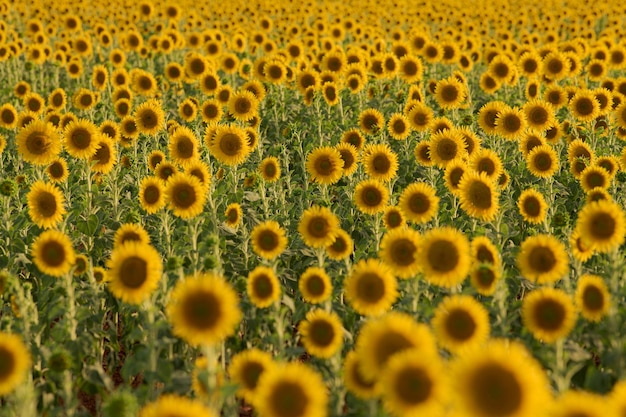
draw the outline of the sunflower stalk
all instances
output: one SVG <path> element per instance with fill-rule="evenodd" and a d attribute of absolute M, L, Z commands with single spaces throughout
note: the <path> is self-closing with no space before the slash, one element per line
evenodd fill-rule
<path fill-rule="evenodd" d="M 560 338 L 560 339 L 556 341 L 556 357 L 555 380 L 558 392 L 561 393 L 565 392 L 569 386 L 569 381 L 567 377 L 566 372 L 564 357 L 564 338 Z"/>
<path fill-rule="evenodd" d="M 208 396 L 208 400 L 211 408 L 216 411 L 222 410 L 223 399 L 218 384 L 218 380 L 217 357 L 218 353 L 216 347 L 212 345 L 208 345 L 204 344 L 202 348 L 204 354 L 206 358 L 207 368 L 207 377 L 206 384 Z"/>
<path fill-rule="evenodd" d="M 66 295 L 67 299 L 67 319 L 69 327 L 69 333 L 71 342 L 77 340 L 77 329 L 76 310 L 76 306 L 75 293 L 73 283 L 73 273 L 70 271 L 64 275 L 63 279 L 63 283 L 65 286 Z"/>

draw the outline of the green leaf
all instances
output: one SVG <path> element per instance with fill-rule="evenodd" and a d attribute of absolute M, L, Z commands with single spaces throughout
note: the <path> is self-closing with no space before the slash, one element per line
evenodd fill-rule
<path fill-rule="evenodd" d="M 80 232 L 84 234 L 89 236 L 93 236 L 97 230 L 99 225 L 99 221 L 98 217 L 94 214 L 90 214 L 87 220 L 81 220 L 77 223 L 77 227 Z"/>

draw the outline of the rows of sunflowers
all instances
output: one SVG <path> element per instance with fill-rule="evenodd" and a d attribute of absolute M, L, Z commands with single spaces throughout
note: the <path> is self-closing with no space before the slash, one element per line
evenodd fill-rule
<path fill-rule="evenodd" d="M 116 1 L 0 1 L 0 416 L 206 417 L 213 416 L 308 417 L 336 416 L 599 417 L 626 415 L 626 260 L 624 255 L 626 228 L 626 6 L 614 0 L 471 1 L 345 0 Z"/>

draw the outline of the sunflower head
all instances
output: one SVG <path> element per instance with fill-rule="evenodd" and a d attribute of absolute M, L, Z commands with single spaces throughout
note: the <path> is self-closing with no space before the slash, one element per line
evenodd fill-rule
<path fill-rule="evenodd" d="M 261 265 L 258 266 L 248 274 L 247 287 L 247 294 L 253 304 L 258 308 L 266 308 L 271 306 L 279 299 L 281 294 L 280 283 L 274 271 L 270 268 Z"/>
<path fill-rule="evenodd" d="M 572 299 L 563 291 L 559 289 L 549 288 L 542 288 L 533 291 L 523 300 L 522 311 L 522 315 L 523 323 L 533 335 L 536 338 L 548 343 L 554 342 L 567 336 L 574 327 L 576 320 L 576 311 Z"/>

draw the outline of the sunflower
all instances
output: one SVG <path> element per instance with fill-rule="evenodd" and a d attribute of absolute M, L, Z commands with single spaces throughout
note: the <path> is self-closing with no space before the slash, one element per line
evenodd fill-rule
<path fill-rule="evenodd" d="M 47 165 L 57 158 L 62 148 L 61 141 L 54 126 L 47 122 L 39 120 L 35 120 L 26 126 L 20 129 L 15 139 L 18 152 L 22 157 L 26 161 L 36 165 Z"/>
<path fill-rule="evenodd" d="M 461 208 L 471 216 L 486 221 L 491 221 L 495 216 L 499 209 L 499 205 L 498 200 L 499 194 L 494 184 L 484 172 L 480 173 L 468 171 L 461 178 L 459 184 L 460 204 Z"/>
<path fill-rule="evenodd" d="M 306 245 L 315 248 L 319 248 L 327 246 L 333 243 L 339 229 L 339 220 L 335 214 L 328 208 L 320 206 L 313 206 L 303 212 L 298 225 L 298 231 Z"/>
<path fill-rule="evenodd" d="M 262 374 L 269 369 L 276 365 L 270 353 L 264 352 L 256 348 L 251 348 L 236 354 L 232 359 L 228 367 L 228 371 L 231 381 L 239 386 L 237 395 L 241 396 L 249 402 L 253 400 L 255 394 L 259 386 L 258 383 Z"/>
<path fill-rule="evenodd" d="M 552 107 L 549 103 L 537 99 L 533 99 L 524 104 L 522 108 L 525 114 L 529 129 L 530 129 L 538 133 L 544 132 L 549 126 L 553 125 L 555 120 L 554 111 Z"/>
<path fill-rule="evenodd" d="M 522 310 L 522 320 L 525 327 L 532 333 L 534 337 L 547 343 L 552 343 L 567 336 L 573 328 L 576 322 L 576 312 L 573 301 L 569 295 L 562 290 L 548 287 L 534 290 L 523 299 Z"/>
<path fill-rule="evenodd" d="M 276 157 L 271 156 L 263 159 L 260 163 L 258 167 L 258 171 L 264 181 L 269 182 L 275 182 L 279 179 L 281 174 L 280 163 Z"/>
<path fill-rule="evenodd" d="M 106 136 L 99 134 L 98 146 L 96 152 L 89 160 L 91 164 L 91 170 L 94 172 L 105 175 L 112 171 L 117 160 L 117 149 L 113 141 Z"/>
<path fill-rule="evenodd" d="M 607 315 L 611 306 L 611 299 L 610 292 L 606 284 L 602 278 L 596 275 L 584 274 L 578 280 L 575 295 L 576 304 L 582 316 L 589 321 L 597 322 Z"/>
<path fill-rule="evenodd" d="M 337 182 L 343 174 L 343 170 L 344 162 L 339 151 L 335 148 L 328 146 L 323 146 L 315 149 L 307 155 L 306 166 L 307 171 L 310 175 L 311 179 L 321 184 L 333 184 Z"/>
<path fill-rule="evenodd" d="M 56 230 L 47 230 L 40 234 L 33 242 L 31 248 L 31 253 L 33 260 L 39 271 L 45 274 L 56 277 L 60 277 L 69 272 L 75 262 L 75 253 L 73 248 L 71 239 L 64 233 Z"/>
<path fill-rule="evenodd" d="M 69 171 L 67 163 L 64 159 L 60 158 L 54 160 L 48 165 L 46 169 L 46 173 L 51 182 L 58 183 L 64 182 L 69 176 Z"/>
<path fill-rule="evenodd" d="M 544 100 L 552 105 L 554 109 L 558 109 L 562 107 L 567 104 L 568 100 L 568 95 L 564 88 L 558 85 L 554 84 L 547 87 L 543 95 Z"/>
<path fill-rule="evenodd" d="M 148 135 L 155 135 L 165 127 L 165 115 L 160 101 L 154 99 L 150 99 L 141 104 L 135 109 L 134 116 L 138 131 Z"/>
<path fill-rule="evenodd" d="M 22 100 L 25 109 L 37 115 L 41 114 L 44 110 L 45 101 L 43 97 L 36 93 L 31 92 L 22 98 Z"/>
<path fill-rule="evenodd" d="M 455 129 L 447 129 L 434 133 L 430 139 L 430 160 L 441 168 L 445 168 L 447 164 L 457 159 L 467 157 L 467 153 L 463 139 L 459 131 Z"/>
<path fill-rule="evenodd" d="M 500 101 L 491 101 L 481 107 L 478 113 L 478 123 L 480 127 L 485 133 L 489 135 L 496 134 L 498 131 L 496 123 L 497 118 L 500 112 L 508 106 L 505 103 Z"/>
<path fill-rule="evenodd" d="M 597 393 L 586 391 L 570 389 L 560 394 L 549 408 L 550 416 L 557 417 L 571 417 L 575 416 L 594 417 L 602 417 L 608 415 L 621 415 L 623 411 L 619 405 L 615 409 L 610 408 L 612 400 L 608 395 L 601 395 Z"/>
<path fill-rule="evenodd" d="M 30 371 L 32 362 L 29 348 L 25 345 L 20 336 L 13 334 L 4 332 L 0 332 L 0 370 L 3 370 L 0 374 L 0 396 L 4 396 L 9 394 L 15 390 L 26 378 L 28 372 Z"/>
<path fill-rule="evenodd" d="M 610 178 L 609 174 L 605 169 L 600 166 L 596 165 L 589 165 L 580 172 L 579 177 L 580 182 L 583 189 L 586 193 L 597 187 L 604 189 L 607 189 L 610 185 Z"/>
<path fill-rule="evenodd" d="M 166 205 L 165 194 L 165 187 L 163 181 L 154 176 L 147 176 L 142 179 L 139 186 L 139 199 L 141 207 L 149 214 L 153 214 L 161 210 Z"/>
<path fill-rule="evenodd" d="M 222 83 L 220 78 L 218 74 L 213 70 L 209 70 L 201 75 L 198 80 L 201 92 L 206 95 L 210 96 L 215 95 L 218 90 L 222 87 Z"/>
<path fill-rule="evenodd" d="M 362 153 L 361 159 L 365 169 L 365 173 L 371 178 L 376 179 L 380 181 L 387 182 L 396 176 L 398 168 L 398 157 L 387 144 L 371 144 L 365 146 Z"/>
<path fill-rule="evenodd" d="M 379 260 L 375 259 L 361 259 L 353 268 L 350 274 L 344 281 L 344 290 L 346 299 L 357 313 L 367 316 L 375 316 L 380 315 L 389 310 L 398 297 L 397 282 L 392 270 L 385 264 Z"/>
<path fill-rule="evenodd" d="M 499 155 L 493 150 L 485 148 L 480 148 L 473 153 L 468 162 L 468 167 L 478 173 L 485 173 L 490 180 L 495 181 L 498 179 L 503 170 L 503 164 Z"/>
<path fill-rule="evenodd" d="M 109 282 L 108 280 L 109 289 L 114 296 L 129 304 L 139 304 L 148 298 L 157 287 L 162 275 L 162 263 L 160 255 L 151 245 L 135 241 L 131 241 L 114 248 L 107 263 Z"/>
<path fill-rule="evenodd" d="M 370 108 L 362 111 L 359 116 L 359 127 L 365 134 L 369 135 L 373 135 L 377 134 L 382 131 L 385 125 L 384 115 L 379 111 L 375 109 Z"/>
<path fill-rule="evenodd" d="M 559 169 L 559 159 L 555 150 L 550 145 L 544 144 L 546 145 L 535 146 L 528 154 L 526 158 L 526 164 L 530 172 L 535 176 L 541 178 L 548 178 L 553 176 Z"/>
<path fill-rule="evenodd" d="M 430 142 L 426 140 L 419 142 L 416 146 L 414 150 L 414 155 L 418 163 L 423 166 L 428 167 L 433 166 L 434 164 L 430 157 L 431 152 L 430 149 Z"/>
<path fill-rule="evenodd" d="M 259 256 L 265 259 L 272 260 L 281 254 L 285 249 L 287 245 L 287 240 L 285 232 L 276 221 L 270 220 L 271 221 L 266 221 L 255 226 L 250 235 L 252 246 L 255 253 Z"/>
<path fill-rule="evenodd" d="M 158 86 L 156 78 L 151 73 L 140 69 L 134 72 L 131 71 L 131 76 L 132 80 L 131 85 L 132 89 L 138 94 L 147 97 L 151 97 L 155 95 L 158 90 Z"/>
<path fill-rule="evenodd" d="M 184 416 L 205 417 L 216 417 L 217 415 L 205 406 L 203 402 L 199 400 L 187 398 L 172 394 L 163 394 L 155 401 L 149 403 L 142 408 L 139 413 L 138 417 L 180 417 Z"/>
<path fill-rule="evenodd" d="M 569 266 L 567 253 L 565 247 L 555 236 L 540 234 L 528 237 L 522 242 L 520 252 L 518 253 L 516 261 L 522 275 L 529 280 L 540 284 L 556 282 L 564 276 L 568 271 Z"/>
<path fill-rule="evenodd" d="M 356 205 L 359 210 L 364 213 L 373 215 L 383 211 L 388 204 L 389 196 L 388 188 L 381 182 L 375 179 L 367 179 L 358 183 L 355 188 L 353 198 Z"/>
<path fill-rule="evenodd" d="M 482 91 L 489 95 L 493 95 L 502 86 L 502 82 L 494 77 L 491 73 L 485 72 L 480 76 L 479 81 L 479 86 Z"/>
<path fill-rule="evenodd" d="M 258 308 L 268 308 L 280 299 L 281 291 L 280 283 L 274 271 L 270 268 L 261 265 L 258 266 L 248 274 L 247 283 L 246 287 L 248 296 L 251 302 Z"/>
<path fill-rule="evenodd" d="M 242 121 L 248 121 L 258 112 L 259 101 L 252 92 L 245 90 L 241 90 L 233 94 L 232 94 L 227 104 L 229 112 L 235 119 Z"/>
<path fill-rule="evenodd" d="M 327 414 L 328 399 L 327 388 L 321 375 L 305 364 L 300 362 L 291 362 L 270 368 L 263 372 L 259 379 L 253 401 L 253 405 L 260 415 L 278 417 L 321 417 Z"/>
<path fill-rule="evenodd" d="M 70 155 L 76 158 L 83 159 L 88 159 L 94 156 L 97 151 L 99 142 L 98 138 L 99 134 L 97 127 L 93 122 L 85 119 L 81 119 L 79 120 L 70 122 L 64 129 L 64 144 L 65 148 Z"/>
<path fill-rule="evenodd" d="M 165 198 L 166 202 L 175 215 L 184 219 L 189 219 L 195 217 L 202 212 L 204 204 L 206 200 L 206 195 L 202 183 L 194 176 L 182 172 L 178 172 L 169 177 L 165 185 Z"/>
<path fill-rule="evenodd" d="M 388 313 L 381 317 L 366 321 L 361 329 L 356 342 L 356 350 L 361 362 L 360 370 L 366 380 L 373 381 L 383 376 L 390 359 L 395 355 L 404 351 L 413 350 L 414 356 L 432 357 L 437 355 L 435 339 L 428 326 L 418 322 L 408 314 L 394 311 Z"/>
<path fill-rule="evenodd" d="M 526 129 L 527 124 L 526 119 L 526 114 L 517 108 L 510 108 L 508 107 L 501 110 L 498 114 L 495 121 L 496 129 L 497 133 L 506 139 L 511 140 L 516 140 L 523 134 Z"/>
<path fill-rule="evenodd" d="M 501 274 L 500 270 L 491 264 L 483 263 L 474 267 L 470 274 L 470 282 L 473 288 L 480 294 L 484 296 L 490 296 L 495 293 L 497 284 L 501 278 Z"/>
<path fill-rule="evenodd" d="M 353 252 L 354 248 L 354 244 L 352 239 L 348 233 L 342 229 L 339 229 L 334 241 L 332 244 L 326 246 L 326 254 L 330 259 L 337 260 L 341 260 L 345 259 L 350 256 Z"/>
<path fill-rule="evenodd" d="M 322 94 L 325 101 L 328 106 L 334 106 L 338 104 L 340 100 L 340 89 L 335 82 L 324 82 L 322 89 Z"/>
<path fill-rule="evenodd" d="M 343 132 L 341 139 L 341 143 L 345 143 L 353 145 L 357 150 L 357 151 L 361 151 L 365 145 L 365 139 L 362 133 L 357 129 L 351 129 Z"/>
<path fill-rule="evenodd" d="M 199 141 L 193 131 L 185 126 L 179 126 L 174 131 L 169 138 L 168 148 L 170 156 L 173 160 L 175 162 L 184 167 L 185 167 L 197 161 L 199 157 Z"/>
<path fill-rule="evenodd" d="M 437 82 L 435 88 L 435 99 L 438 105 L 443 109 L 452 109 L 460 107 L 466 97 L 467 92 L 464 84 L 454 77 L 451 77 Z"/>
<path fill-rule="evenodd" d="M 626 230 L 626 222 L 624 212 L 622 208 L 619 204 L 612 201 L 601 200 L 596 202 L 588 203 L 579 211 L 576 225 L 576 229 L 585 245 L 597 252 L 609 252 L 619 247 L 624 241 Z"/>
<path fill-rule="evenodd" d="M 360 399 L 373 399 L 376 395 L 376 382 L 367 380 L 364 377 L 361 372 L 361 360 L 355 351 L 350 351 L 344 358 L 342 373 L 343 382 L 347 390 Z"/>
<path fill-rule="evenodd" d="M 224 212 L 225 221 L 226 225 L 232 228 L 237 228 L 241 222 L 243 214 L 242 209 L 239 203 L 230 203 L 226 208 Z"/>
<path fill-rule="evenodd" d="M 611 391 L 608 395 L 609 405 L 614 410 L 616 410 L 619 415 L 623 415 L 626 410 L 626 381 L 622 380 L 616 382 Z"/>
<path fill-rule="evenodd" d="M 335 146 L 335 148 L 340 154 L 341 158 L 344 162 L 343 167 L 343 176 L 350 176 L 357 170 L 359 157 L 357 148 L 353 145 L 349 143 L 344 143 L 342 142 Z"/>
<path fill-rule="evenodd" d="M 17 125 L 18 117 L 18 113 L 14 106 L 9 103 L 4 103 L 0 108 L 0 127 L 7 129 L 14 129 Z"/>
<path fill-rule="evenodd" d="M 398 228 L 404 228 L 406 225 L 406 218 L 402 210 L 397 206 L 387 206 L 383 213 L 383 223 L 386 229 L 390 230 Z"/>
<path fill-rule="evenodd" d="M 570 111 L 575 118 L 580 121 L 587 122 L 593 120 L 600 115 L 600 105 L 591 91 L 583 89 L 576 92 L 569 102 L 569 107 Z"/>
<path fill-rule="evenodd" d="M 322 268 L 318 267 L 308 267 L 300 277 L 298 284 L 299 289 L 302 296 L 307 303 L 315 304 L 319 304 L 324 302 L 331 296 L 333 287 L 330 278 Z"/>
<path fill-rule="evenodd" d="M 100 124 L 99 128 L 99 132 L 103 135 L 109 138 L 114 143 L 118 142 L 121 134 L 119 124 L 111 120 L 105 120 Z"/>
<path fill-rule="evenodd" d="M 150 239 L 148 233 L 142 225 L 134 223 L 124 223 L 115 232 L 113 241 L 114 249 L 128 242 L 132 241 L 144 244 L 150 244 Z"/>
<path fill-rule="evenodd" d="M 27 197 L 29 216 L 36 225 L 42 228 L 50 228 L 55 226 L 61 221 L 66 211 L 64 207 L 65 201 L 63 194 L 60 189 L 54 185 L 40 180 L 32 184 Z"/>
<path fill-rule="evenodd" d="M 391 268 L 394 274 L 400 278 L 406 279 L 414 277 L 416 273 L 420 271 L 420 267 L 418 253 L 419 248 L 420 236 L 418 232 L 412 229 L 406 228 L 397 228 L 387 231 L 380 244 L 380 251 L 379 255 L 383 262 Z"/>
<path fill-rule="evenodd" d="M 456 359 L 451 366 L 451 375 L 453 400 L 457 408 L 465 410 L 473 416 L 482 417 L 522 417 L 542 414 L 551 398 L 548 379 L 540 364 L 532 356 L 523 345 L 517 342 L 501 339 L 494 339 L 481 348 L 472 349 Z"/>
<path fill-rule="evenodd" d="M 418 261 L 421 266 L 425 279 L 429 282 L 436 285 L 449 288 L 459 284 L 463 281 L 468 274 L 470 269 L 470 245 L 468 240 L 464 234 L 456 229 L 449 227 L 433 228 L 425 233 L 420 242 L 420 250 L 418 253 Z"/>
<path fill-rule="evenodd" d="M 209 145 L 209 149 L 214 157 L 223 164 L 234 166 L 241 164 L 247 157 L 251 150 L 248 144 L 246 131 L 242 128 L 234 125 L 219 125 L 216 130 L 214 135 Z"/>
<path fill-rule="evenodd" d="M 443 363 L 438 355 L 434 354 L 425 355 L 418 349 L 408 349 L 394 355 L 390 358 L 380 379 L 378 385 L 385 409 L 390 415 L 415 417 L 423 415 L 442 415 L 448 400 L 448 389 Z"/>
<path fill-rule="evenodd" d="M 225 338 L 233 334 L 241 319 L 241 313 L 237 294 L 230 285 L 222 276 L 211 273 L 200 273 L 178 282 L 173 291 L 167 306 L 167 313 L 173 328 L 173 333 L 182 338 L 192 346 L 205 345 L 210 345 L 222 342 Z"/>
<path fill-rule="evenodd" d="M 517 205 L 524 220 L 533 224 L 539 224 L 543 222 L 547 213 L 547 204 L 542 194 L 530 187 L 522 192 L 518 200 Z"/>
<path fill-rule="evenodd" d="M 408 119 L 404 114 L 400 113 L 394 113 L 389 119 L 387 125 L 387 129 L 392 138 L 396 140 L 404 140 L 408 138 L 411 132 L 411 127 L 409 123 Z"/>
<path fill-rule="evenodd" d="M 343 344 L 343 328 L 340 317 L 334 312 L 319 309 L 309 311 L 306 315 L 305 320 L 301 321 L 298 327 L 302 343 L 307 352 L 316 357 L 324 359 L 328 359 L 334 356 L 341 348 Z"/>
<path fill-rule="evenodd" d="M 408 111 L 405 111 L 406 116 L 412 129 L 418 132 L 423 132 L 429 130 L 431 125 L 434 118 L 433 112 L 431 108 L 422 102 L 415 102 Z"/>
<path fill-rule="evenodd" d="M 444 298 L 437 306 L 431 323 L 436 338 L 441 346 L 454 353 L 460 353 L 468 349 L 484 344 L 489 337 L 490 326 L 489 323 L 489 313 L 482 304 L 470 296 L 464 295 L 457 295 Z"/>

